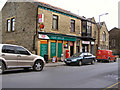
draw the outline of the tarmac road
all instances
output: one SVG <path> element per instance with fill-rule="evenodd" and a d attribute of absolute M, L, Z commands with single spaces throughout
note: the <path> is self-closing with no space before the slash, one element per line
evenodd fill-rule
<path fill-rule="evenodd" d="M 91 64 L 80 66 L 68 66 L 64 65 L 45 67 L 43 71 L 39 72 L 35 72 L 31 70 L 28 71 L 18 70 L 7 72 L 3 75 L 2 76 L 2 88 L 97 88 L 105 88 L 109 87 L 114 84 L 118 82 L 119 75 L 118 74 L 118 60 L 117 62 L 113 62 L 109 63 L 106 62 L 102 63 L 95 63 L 95 65 L 89 65 Z"/>

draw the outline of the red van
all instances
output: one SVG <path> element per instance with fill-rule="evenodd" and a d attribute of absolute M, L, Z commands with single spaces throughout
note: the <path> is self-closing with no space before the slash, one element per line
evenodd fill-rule
<path fill-rule="evenodd" d="M 103 61 L 108 61 L 108 62 L 112 61 L 116 62 L 116 57 L 113 55 L 111 50 L 98 50 L 97 53 L 97 60 L 98 62 Z"/>

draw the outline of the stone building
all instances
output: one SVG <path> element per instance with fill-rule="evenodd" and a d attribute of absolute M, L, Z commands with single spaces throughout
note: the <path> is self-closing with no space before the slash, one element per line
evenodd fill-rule
<path fill-rule="evenodd" d="M 100 29 L 99 42 L 99 48 L 102 49 L 109 50 L 109 33 L 106 25 L 105 22 L 101 22 L 100 25 Z"/>
<path fill-rule="evenodd" d="M 109 42 L 109 46 L 110 50 L 112 50 L 115 55 L 119 55 L 120 57 L 120 29 L 115 27 L 116 28 L 114 28 L 109 31 L 109 37 L 110 41 Z"/>
<path fill-rule="evenodd" d="M 46 54 L 48 54 L 49 59 L 51 59 L 55 56 L 58 58 L 56 59 L 60 59 L 62 53 L 63 54 L 65 55 L 65 51 L 68 50 L 69 50 L 70 56 L 76 53 L 77 52 L 89 52 L 93 53 L 93 49 L 95 41 L 93 32 L 94 30 L 95 23 L 90 20 L 83 17 L 81 17 L 68 11 L 45 3 L 39 2 L 7 2 L 3 8 L 2 11 L 2 30 L 3 34 L 2 39 L 3 39 L 2 43 L 7 43 L 21 45 L 25 47 L 31 51 L 35 51 L 36 53 L 37 54 L 43 56 Z"/>
<path fill-rule="evenodd" d="M 2 43 L 2 14 L 0 10 L 0 43 Z"/>
<path fill-rule="evenodd" d="M 94 16 L 93 18 L 89 18 L 91 21 L 94 22 L 95 24 L 94 24 L 93 30 L 95 30 L 93 31 L 93 35 L 95 35 L 93 36 L 95 38 L 95 45 L 94 45 L 94 55 L 96 55 L 97 54 L 97 51 L 98 49 L 105 49 L 105 50 L 109 50 L 109 33 L 106 25 L 105 22 L 100 22 L 100 26 L 99 26 L 99 23 L 96 23 Z M 100 30 L 99 29 L 100 28 Z M 99 31 L 101 31 L 99 32 Z M 99 30 L 99 31 L 98 30 Z"/>
<path fill-rule="evenodd" d="M 95 38 L 94 51 L 94 55 L 98 54 L 97 53 L 98 40 L 98 27 L 94 17 L 88 19 L 91 20 L 93 23 L 94 21 L 93 33 L 92 31 L 93 35 L 94 40 Z"/>

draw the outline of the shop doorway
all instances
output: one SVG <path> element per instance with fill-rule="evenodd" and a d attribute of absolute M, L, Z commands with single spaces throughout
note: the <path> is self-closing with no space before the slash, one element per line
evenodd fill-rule
<path fill-rule="evenodd" d="M 93 44 L 92 46 L 91 44 L 91 54 L 94 54 L 94 49 L 93 51 L 94 47 Z"/>
<path fill-rule="evenodd" d="M 52 40 L 51 41 L 51 45 L 50 48 L 51 46 L 50 52 L 51 50 L 50 54 L 51 52 L 51 57 L 52 59 L 55 55 L 56 57 L 56 41 Z"/>
<path fill-rule="evenodd" d="M 47 40 L 41 40 L 40 43 L 40 56 L 44 57 L 44 55 L 48 54 L 48 44 Z"/>
<path fill-rule="evenodd" d="M 82 45 L 82 52 L 89 52 L 89 48 L 88 45 L 84 45 L 86 44 Z"/>
<path fill-rule="evenodd" d="M 70 55 L 71 57 L 74 53 L 74 43 L 72 42 L 70 42 Z"/>

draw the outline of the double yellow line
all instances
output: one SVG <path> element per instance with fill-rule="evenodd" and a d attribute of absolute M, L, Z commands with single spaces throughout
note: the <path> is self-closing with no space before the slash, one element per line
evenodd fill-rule
<path fill-rule="evenodd" d="M 110 86 L 103 90 L 106 90 L 115 86 L 119 84 L 120 84 L 120 81 Z"/>

